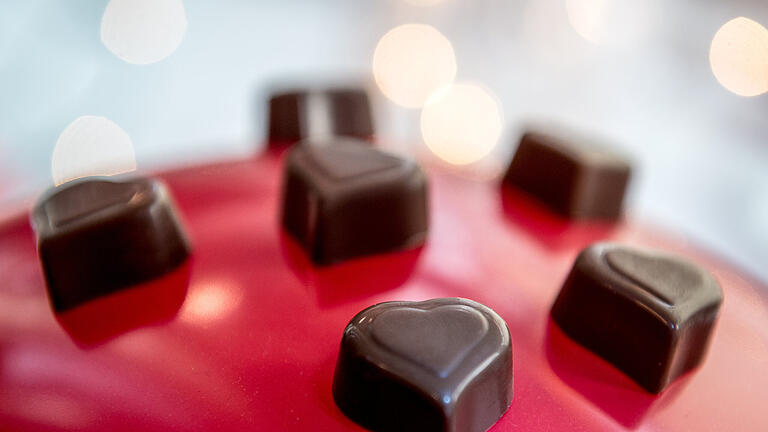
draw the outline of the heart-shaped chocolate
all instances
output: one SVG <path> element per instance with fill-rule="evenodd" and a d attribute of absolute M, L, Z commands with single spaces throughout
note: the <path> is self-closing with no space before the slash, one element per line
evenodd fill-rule
<path fill-rule="evenodd" d="M 420 302 L 385 302 L 366 309 L 353 318 L 345 330 L 335 374 L 333 392 L 337 405 L 349 417 L 366 428 L 382 431 L 434 430 L 443 431 L 484 431 L 499 419 L 510 405 L 512 396 L 512 353 L 508 329 L 504 321 L 490 308 L 470 300 L 455 298 L 444 298 Z"/>
<path fill-rule="evenodd" d="M 334 138 L 334 142 L 323 142 L 315 141 L 311 144 L 305 144 L 305 156 L 309 163 L 316 165 L 327 178 L 338 181 L 360 176 L 364 176 L 399 167 L 403 161 L 391 155 L 370 148 L 364 144 L 350 139 Z"/>
<path fill-rule="evenodd" d="M 286 159 L 283 195 L 282 222 L 287 232 L 306 250 L 311 260 L 318 264 L 325 265 L 361 256 L 387 252 L 408 248 L 421 244 L 426 236 L 428 220 L 427 213 L 427 187 L 425 175 L 413 161 L 388 154 L 356 140 L 335 137 L 324 141 L 302 142 L 293 147 Z"/>
<path fill-rule="evenodd" d="M 576 260 L 552 308 L 552 317 L 565 333 L 575 340 L 613 364 L 650 392 L 659 393 L 674 379 L 695 367 L 703 361 L 722 300 L 722 290 L 711 274 L 686 259 L 660 251 L 645 250 L 619 244 L 597 243 L 583 250 Z"/>
<path fill-rule="evenodd" d="M 60 311 L 72 308 L 85 302 L 133 285 L 143 283 L 169 272 L 180 265 L 189 256 L 190 248 L 168 190 L 160 181 L 140 178 L 128 179 L 89 177 L 67 183 L 52 189 L 41 197 L 32 214 L 32 222 L 37 235 L 37 247 L 53 306 Z"/>
<path fill-rule="evenodd" d="M 374 127 L 368 94 L 364 88 L 353 86 L 351 87 L 336 87 L 322 88 L 314 87 L 281 89 L 272 94 L 269 101 L 268 135 L 270 147 L 276 148 L 308 138 L 319 136 L 348 136 L 370 141 L 374 133 Z"/>
<path fill-rule="evenodd" d="M 631 163 L 627 158 L 611 150 L 612 145 L 601 143 L 599 139 L 571 131 L 548 127 L 546 131 L 533 129 L 523 134 L 504 177 L 503 184 L 520 190 L 531 196 L 555 212 L 570 219 L 603 220 L 617 220 L 621 218 L 625 192 L 631 176 Z"/>

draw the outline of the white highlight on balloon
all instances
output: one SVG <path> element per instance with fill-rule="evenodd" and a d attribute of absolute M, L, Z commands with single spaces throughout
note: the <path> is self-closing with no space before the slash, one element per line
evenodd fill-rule
<path fill-rule="evenodd" d="M 185 35 L 187 27 L 187 20 L 182 0 L 111 0 L 107 6 L 102 18 L 101 29 L 101 39 L 105 46 L 115 55 L 128 63 L 139 64 L 149 64 L 162 60 L 172 54 L 181 43 Z"/>
<path fill-rule="evenodd" d="M 711 69 L 718 82 L 729 91 L 742 96 L 756 96 L 768 91 L 768 30 L 760 24 L 750 19 L 743 17 L 739 17 L 725 23 L 716 33 L 711 43 L 709 56 Z"/>
<path fill-rule="evenodd" d="M 454 50 L 449 40 L 433 27 L 423 24 L 405 24 L 392 29 L 381 38 L 375 50 L 373 61 L 373 72 L 376 82 L 382 93 L 397 104 L 411 108 L 421 107 L 434 92 L 452 83 L 455 77 L 457 68 Z"/>
<path fill-rule="evenodd" d="M 489 91 L 479 85 L 468 83 L 457 83 L 435 94 L 424 107 L 421 114 L 421 130 L 424 141 L 431 151 L 446 162 L 456 165 L 465 165 L 478 161 L 491 152 L 501 136 L 503 119 L 500 103 Z"/>
<path fill-rule="evenodd" d="M 57 140 L 52 157 L 52 177 L 56 185 L 78 178 L 95 175 L 113 175 L 136 170 L 136 164 L 133 144 L 128 134 L 116 124 L 107 118 L 95 116 L 84 116 L 77 119 L 65 128 Z"/>

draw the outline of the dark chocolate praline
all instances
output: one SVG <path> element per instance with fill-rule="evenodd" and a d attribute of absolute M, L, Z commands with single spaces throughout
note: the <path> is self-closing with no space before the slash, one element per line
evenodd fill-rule
<path fill-rule="evenodd" d="M 334 136 L 342 136 L 356 138 L 364 141 L 371 140 L 374 134 L 374 125 L 370 102 L 366 89 L 351 87 L 340 87 L 320 89 L 300 88 L 276 92 L 270 97 L 268 105 L 268 139 L 270 147 L 278 147 L 288 145 L 311 138 Z"/>
<path fill-rule="evenodd" d="M 471 300 L 456 298 L 443 298 L 419 302 L 385 302 L 370 307 L 357 314 L 346 327 L 342 340 L 333 383 L 334 400 L 343 413 L 363 427 L 376 431 L 410 431 L 479 432 L 487 430 L 506 412 L 512 400 L 512 349 L 508 329 L 502 318 L 489 308 Z"/>
<path fill-rule="evenodd" d="M 521 138 L 517 149 L 503 180 L 504 185 L 518 188 L 536 199 L 555 212 L 569 219 L 596 220 L 617 220 L 621 216 L 625 192 L 629 183 L 631 167 L 627 159 L 611 150 L 609 145 L 598 143 L 593 139 L 584 138 L 563 132 L 557 134 L 550 132 L 528 131 Z"/>
<path fill-rule="evenodd" d="M 189 255 L 190 247 L 168 191 L 161 181 L 144 178 L 119 180 L 112 178 L 88 177 L 63 184 L 48 191 L 39 200 L 32 212 L 32 224 L 37 234 L 37 247 L 52 304 L 56 310 L 69 309 L 87 301 L 165 274 L 180 265 Z"/>
<path fill-rule="evenodd" d="M 301 143 L 291 149 L 286 159 L 283 190 L 282 221 L 284 228 L 306 251 L 310 259 L 317 264 L 326 265 L 357 257 L 416 247 L 424 242 L 428 227 L 427 206 L 427 183 L 425 175 L 415 162 L 361 144 L 356 140 L 337 138 L 321 142 Z"/>
<path fill-rule="evenodd" d="M 675 378 L 696 367 L 703 361 L 710 341 L 723 297 L 720 286 L 711 274 L 686 259 L 662 252 L 600 242 L 581 251 L 552 308 L 552 317 L 561 329 L 573 339 L 616 366 L 649 392 L 658 393 L 665 389 Z"/>

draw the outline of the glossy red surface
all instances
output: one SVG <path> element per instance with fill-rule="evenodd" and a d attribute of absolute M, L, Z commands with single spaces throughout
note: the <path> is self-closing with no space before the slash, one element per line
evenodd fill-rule
<path fill-rule="evenodd" d="M 175 196 L 194 246 L 193 260 L 169 276 L 86 305 L 57 318 L 49 306 L 26 214 L 0 224 L 0 429 L 27 431 L 61 430 L 308 431 L 360 430 L 340 413 L 331 398 L 331 381 L 341 334 L 350 317 L 368 305 L 387 300 L 418 300 L 449 295 L 475 299 L 495 309 L 508 323 L 514 347 L 514 402 L 492 431 L 584 430 L 715 431 L 768 429 L 768 311 L 765 290 L 716 260 L 680 241 L 630 223 L 619 225 L 570 225 L 513 192 L 502 194 L 496 185 L 460 179 L 440 170 L 430 170 L 431 231 L 424 248 L 358 260 L 322 269 L 313 268 L 296 245 L 282 234 L 278 223 L 281 157 L 269 154 L 254 159 L 209 165 L 162 174 Z M 674 383 L 660 396 L 649 395 L 615 369 L 571 341 L 549 322 L 549 309 L 579 249 L 602 238 L 661 248 L 684 254 L 709 268 L 724 286 L 725 300 L 711 349 L 703 366 Z"/>

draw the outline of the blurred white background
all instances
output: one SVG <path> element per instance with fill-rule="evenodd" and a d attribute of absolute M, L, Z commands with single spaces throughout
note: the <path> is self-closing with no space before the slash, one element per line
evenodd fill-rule
<path fill-rule="evenodd" d="M 768 162 L 768 95 L 739 96 L 718 83 L 710 64 L 710 47 L 717 30 L 729 21 L 742 16 L 768 26 L 768 4 L 755 0 L 665 2 L 660 0 L 301 0 L 265 1 L 243 0 L 163 0 L 158 8 L 173 16 L 153 21 L 158 32 L 143 32 L 139 40 L 120 40 L 122 26 L 153 16 L 124 16 L 119 4 L 105 17 L 108 0 L 28 0 L 0 4 L 0 208 L 12 208 L 31 199 L 53 182 L 52 154 L 62 132 L 80 116 L 103 116 L 108 129 L 115 125 L 131 139 L 139 171 L 250 154 L 263 144 L 266 89 L 288 77 L 309 81 L 373 80 L 370 69 L 379 38 L 402 23 L 430 24 L 449 40 L 455 53 L 456 81 L 478 83 L 499 102 L 503 123 L 501 136 L 484 165 L 501 167 L 512 153 L 522 122 L 551 120 L 607 137 L 634 159 L 638 168 L 631 187 L 629 216 L 684 235 L 768 282 Z M 420 135 L 420 110 L 403 108 L 376 93 L 378 134 L 383 145 L 420 154 L 427 152 Z M 768 91 L 768 40 L 758 33 L 747 48 L 751 60 L 744 88 Z M 150 50 L 144 58 L 133 51 Z"/>

